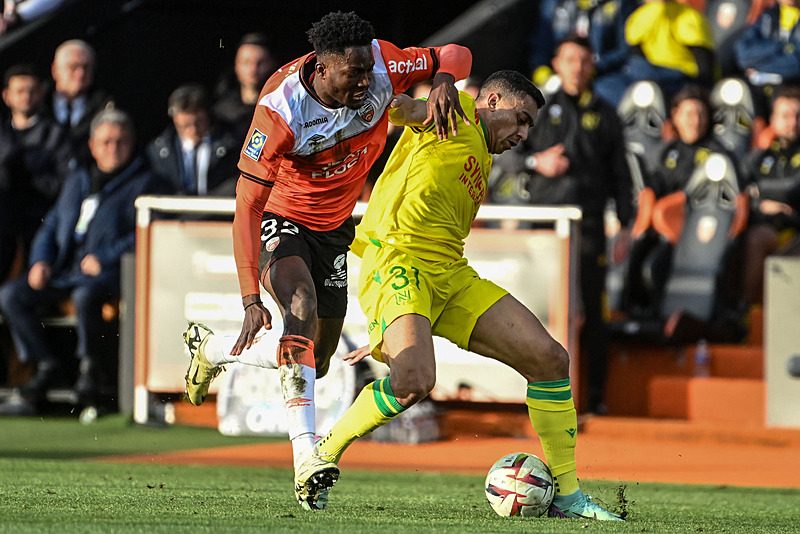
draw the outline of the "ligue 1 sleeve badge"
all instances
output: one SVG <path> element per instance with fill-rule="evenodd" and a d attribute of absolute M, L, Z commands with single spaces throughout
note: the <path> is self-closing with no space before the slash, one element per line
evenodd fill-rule
<path fill-rule="evenodd" d="M 374 105 L 370 102 L 366 102 L 364 106 L 358 111 L 359 116 L 366 122 L 371 122 L 374 117 L 375 109 Z"/>
<path fill-rule="evenodd" d="M 243 150 L 243 154 L 257 162 L 264 147 L 267 136 L 261 132 L 258 129 L 254 129 Z"/>

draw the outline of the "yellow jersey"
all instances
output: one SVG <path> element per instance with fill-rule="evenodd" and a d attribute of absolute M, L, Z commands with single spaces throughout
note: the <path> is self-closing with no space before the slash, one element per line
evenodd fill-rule
<path fill-rule="evenodd" d="M 705 16 L 691 7 L 676 1 L 666 1 L 664 2 L 649 2 L 636 9 L 627 20 L 625 30 L 626 40 L 630 46 L 640 46 L 644 55 L 652 64 L 680 71 L 691 77 L 698 77 L 699 68 L 690 47 L 701 47 L 713 51 L 715 47 L 711 27 Z"/>
<path fill-rule="evenodd" d="M 366 245 L 390 246 L 427 261 L 456 261 L 463 257 L 464 242 L 479 208 L 487 193 L 488 178 L 492 162 L 488 149 L 485 130 L 477 112 L 473 97 L 463 92 L 459 92 L 460 103 L 467 117 L 474 117 L 469 126 L 458 116 L 458 135 L 439 140 L 433 123 L 426 128 L 407 127 L 396 144 L 372 192 L 365 215 L 356 228 L 356 237 L 350 249 L 360 257 Z"/>

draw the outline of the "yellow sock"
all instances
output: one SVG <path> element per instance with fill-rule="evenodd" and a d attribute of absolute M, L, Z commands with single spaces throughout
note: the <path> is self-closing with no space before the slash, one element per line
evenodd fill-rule
<path fill-rule="evenodd" d="M 570 380 L 567 378 L 562 380 L 528 383 L 526 403 L 529 409 L 529 416 L 532 424 L 540 439 L 548 465 L 554 478 L 557 495 L 569 495 L 579 490 L 576 469 L 575 451 L 577 440 L 577 415 L 571 392 Z"/>
<path fill-rule="evenodd" d="M 319 454 L 338 462 L 348 446 L 358 438 L 370 433 L 379 427 L 387 423 L 405 409 L 393 395 L 390 385 L 389 376 L 369 384 L 361 391 L 351 406 L 325 437 L 318 444 Z"/>

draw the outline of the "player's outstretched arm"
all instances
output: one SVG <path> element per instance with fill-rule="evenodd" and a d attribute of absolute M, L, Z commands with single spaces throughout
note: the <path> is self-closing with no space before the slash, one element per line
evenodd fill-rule
<path fill-rule="evenodd" d="M 233 247 L 245 315 L 241 333 L 231 352 L 232 355 L 239 355 L 246 348 L 250 348 L 261 328 L 271 329 L 271 314 L 262 304 L 259 290 L 258 257 L 261 243 L 260 224 L 266 202 L 271 191 L 271 182 L 267 185 L 249 179 L 243 175 L 239 180 L 237 187 L 236 208 L 233 225 Z"/>

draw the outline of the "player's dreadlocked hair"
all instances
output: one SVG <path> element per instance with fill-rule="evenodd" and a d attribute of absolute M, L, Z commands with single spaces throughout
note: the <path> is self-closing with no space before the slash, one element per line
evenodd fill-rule
<path fill-rule="evenodd" d="M 545 100 L 540 90 L 526 77 L 517 71 L 511 70 L 501 70 L 490 75 L 485 81 L 481 87 L 479 98 L 483 96 L 488 92 L 496 92 L 502 95 L 507 94 L 513 95 L 519 97 L 526 95 L 530 96 L 536 103 L 539 109 L 545 105 Z"/>
<path fill-rule="evenodd" d="M 307 33 L 317 55 L 334 54 L 343 54 L 346 48 L 364 46 L 369 46 L 374 37 L 374 30 L 370 23 L 362 19 L 354 12 L 345 13 L 338 11 L 325 15 L 320 21 L 313 24 L 311 29 Z"/>

